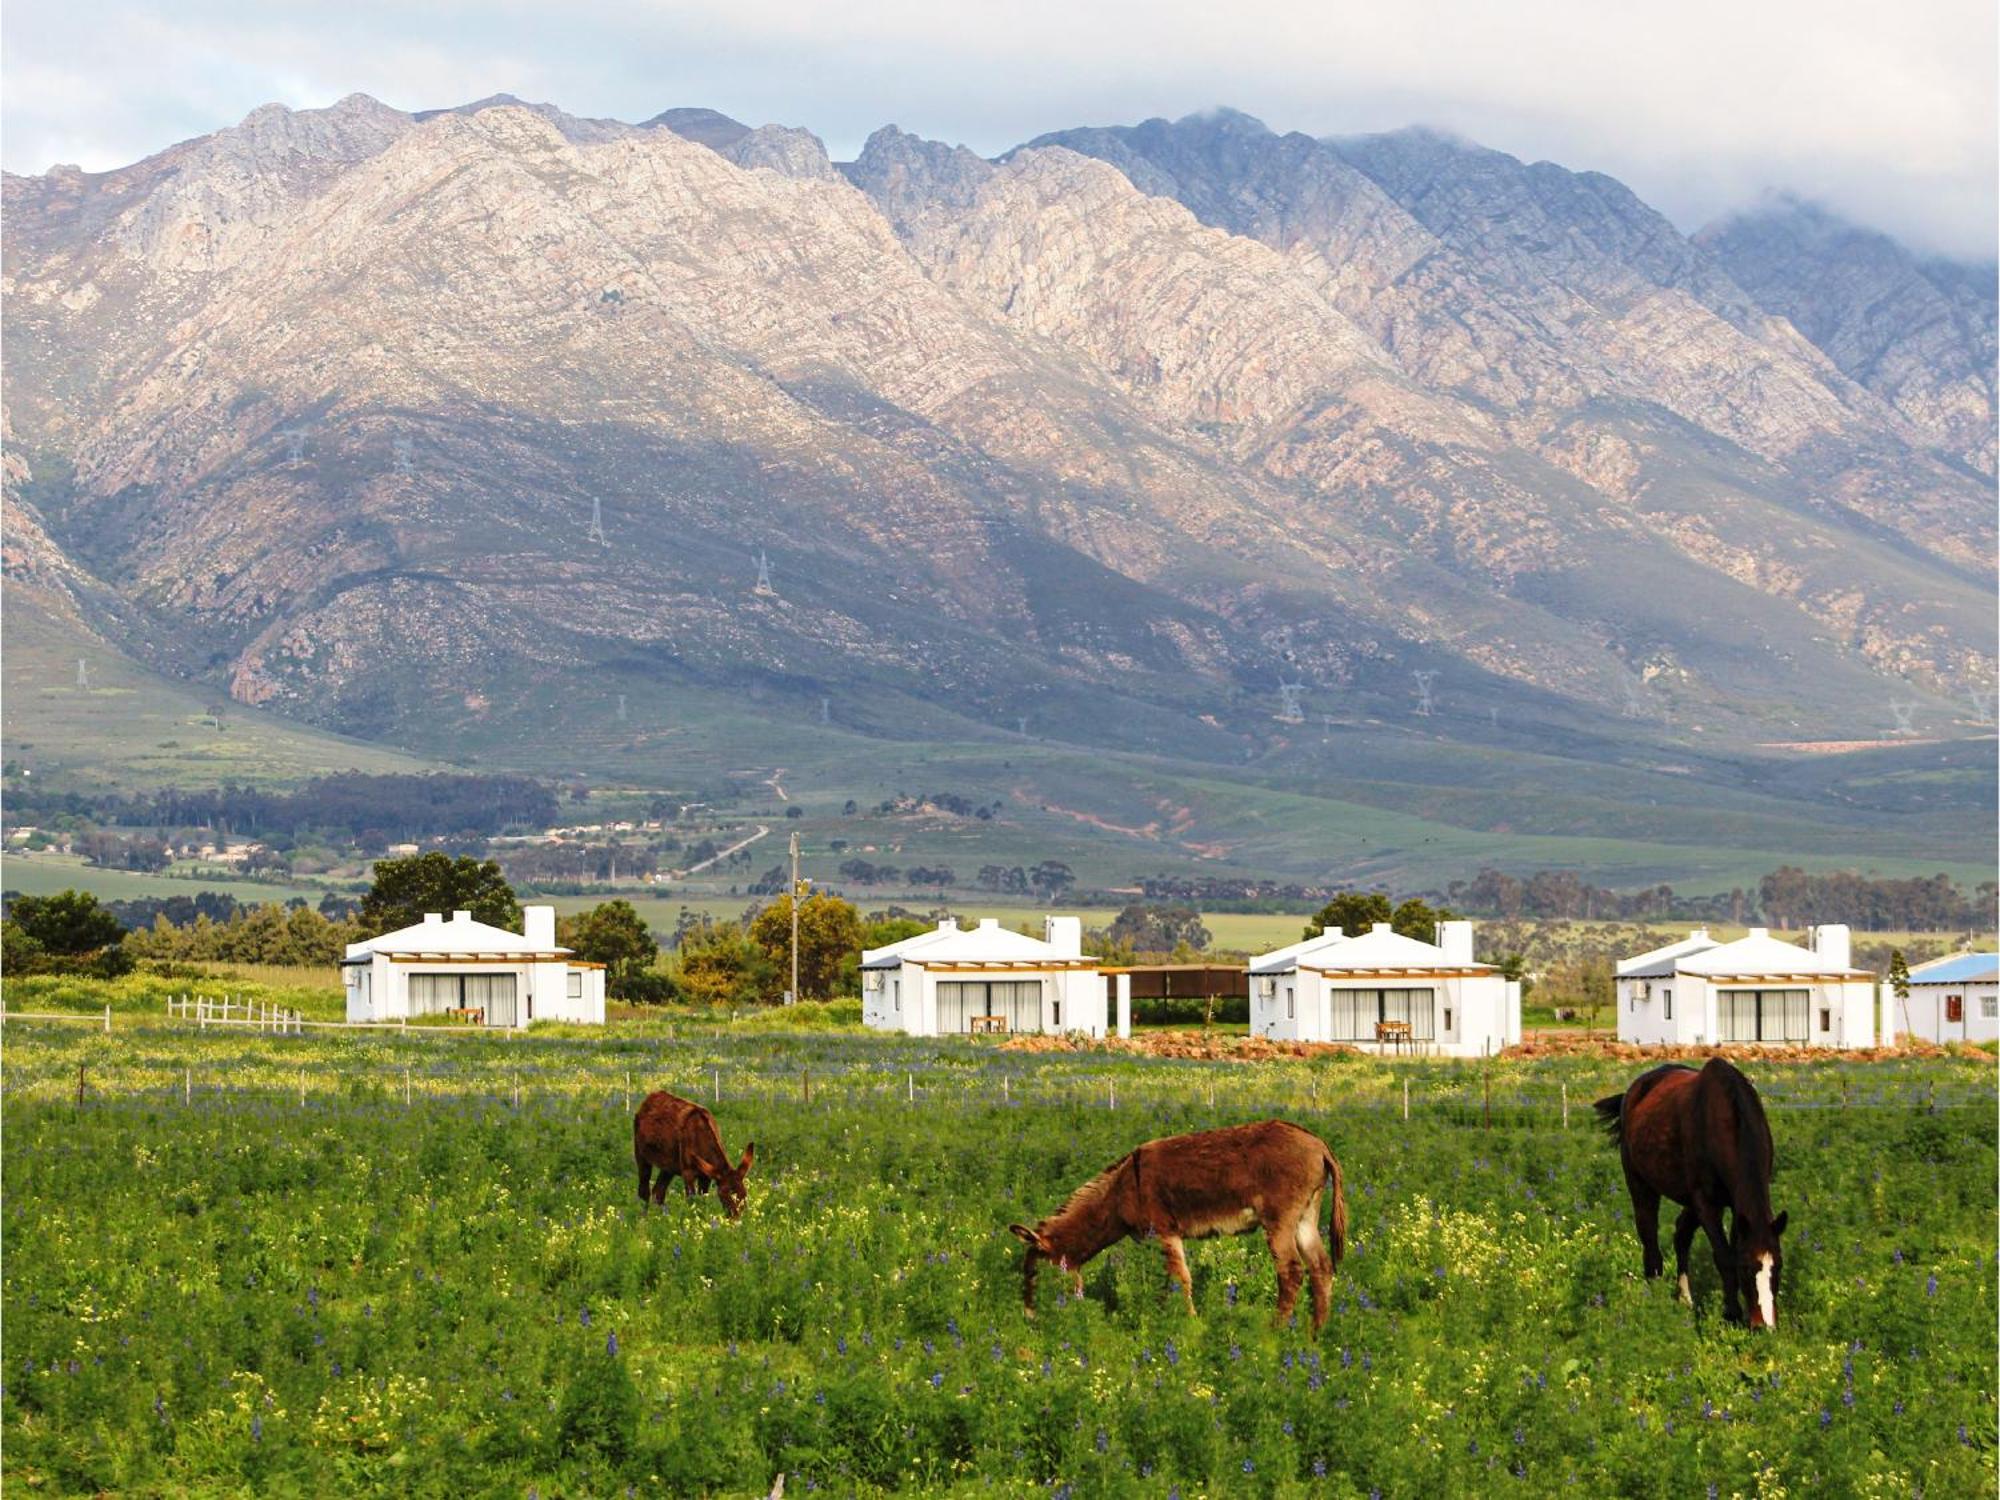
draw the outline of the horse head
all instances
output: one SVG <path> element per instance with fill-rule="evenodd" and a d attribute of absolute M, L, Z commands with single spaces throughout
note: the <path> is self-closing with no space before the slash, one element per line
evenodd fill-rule
<path fill-rule="evenodd" d="M 1735 1246 L 1740 1284 L 1745 1288 L 1748 1324 L 1752 1328 L 1776 1328 L 1776 1300 L 1780 1286 L 1782 1270 L 1781 1238 L 1787 1225 L 1788 1215 L 1781 1212 L 1761 1228 L 1754 1224 L 1739 1228 Z"/>

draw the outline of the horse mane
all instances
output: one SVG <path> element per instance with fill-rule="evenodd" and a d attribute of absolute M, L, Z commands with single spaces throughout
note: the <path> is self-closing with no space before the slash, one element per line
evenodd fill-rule
<path fill-rule="evenodd" d="M 1622 1130 L 1625 1104 L 1629 1096 L 1634 1104 L 1644 1098 L 1665 1076 L 1677 1072 L 1692 1072 L 1697 1071 L 1685 1063 L 1670 1062 L 1659 1065 L 1643 1074 L 1630 1085 L 1627 1090 L 1596 1101 L 1593 1106 L 1602 1127 L 1613 1143 L 1622 1142 Z"/>
<path fill-rule="evenodd" d="M 1774 1145 L 1760 1099 L 1746 1077 L 1731 1064 L 1718 1071 L 1735 1116 L 1739 1157 L 1760 1185 L 1775 1168 Z"/>

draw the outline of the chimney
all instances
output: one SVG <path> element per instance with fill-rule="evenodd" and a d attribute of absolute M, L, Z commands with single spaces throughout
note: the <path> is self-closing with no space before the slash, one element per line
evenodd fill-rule
<path fill-rule="evenodd" d="M 1072 916 L 1046 916 L 1044 927 L 1044 940 L 1064 958 L 1081 958 L 1081 918 Z"/>
<path fill-rule="evenodd" d="M 1372 932 L 1376 934 L 1386 934 L 1392 932 L 1392 925 L 1387 922 L 1377 922 L 1372 924 Z"/>
<path fill-rule="evenodd" d="M 1436 944 L 1442 951 L 1446 962 L 1455 965 L 1468 965 L 1474 962 L 1473 925 L 1470 921 L 1455 920 L 1438 923 L 1436 929 Z"/>
<path fill-rule="evenodd" d="M 1765 927 L 1750 927 L 1746 936 L 1751 939 L 1767 939 L 1769 935 L 1769 929 Z"/>
<path fill-rule="evenodd" d="M 454 910 L 452 914 L 452 922 L 457 923 L 467 922 L 471 921 L 471 915 L 469 911 L 465 910 Z"/>
<path fill-rule="evenodd" d="M 1324 938 L 1343 939 L 1345 935 L 1341 927 L 1337 925 L 1322 927 L 1320 936 Z"/>
<path fill-rule="evenodd" d="M 1851 968 L 1851 940 L 1849 927 L 1844 924 L 1824 924 L 1812 928 L 1810 948 L 1821 958 L 1842 969 Z"/>
<path fill-rule="evenodd" d="M 552 906 L 534 905 L 523 907 L 524 937 L 539 951 L 550 951 L 556 946 L 556 913 Z"/>
<path fill-rule="evenodd" d="M 993 931 L 999 929 L 999 922 L 997 918 L 986 917 L 979 920 L 979 931 Z"/>
<path fill-rule="evenodd" d="M 1691 940 L 1708 941 L 1710 937 L 1709 929 L 1704 925 L 1693 929 L 1689 934 Z"/>
<path fill-rule="evenodd" d="M 440 913 L 426 912 L 423 919 L 424 926 L 442 925 L 444 919 Z"/>

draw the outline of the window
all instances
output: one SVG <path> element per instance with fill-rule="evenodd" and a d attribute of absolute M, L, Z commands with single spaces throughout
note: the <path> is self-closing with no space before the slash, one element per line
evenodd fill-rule
<path fill-rule="evenodd" d="M 1945 998 L 1945 1018 L 1948 1022 L 1959 1023 L 1963 1021 L 1963 997 L 1958 995 L 1950 995 Z"/>
<path fill-rule="evenodd" d="M 1443 1029 L 1448 1033 L 1452 1031 L 1453 1027 L 1453 1011 L 1449 1006 L 1443 1009 Z"/>
<path fill-rule="evenodd" d="M 1008 1031 L 1039 1031 L 1042 984 L 1039 980 L 988 982 L 939 982 L 937 990 L 939 1032 L 946 1034 L 971 1031 L 973 1017 L 1003 1017 Z"/>
<path fill-rule="evenodd" d="M 567 972 L 566 981 L 566 993 L 568 999 L 581 999 L 583 995 L 583 975 L 581 970 L 572 969 Z"/>
<path fill-rule="evenodd" d="M 1830 1032 L 1830 1017 L 1831 1013 L 1829 1008 L 1823 1007 L 1819 1011 L 1819 1029 L 1823 1034 Z"/>
<path fill-rule="evenodd" d="M 1661 992 L 1663 1004 L 1663 1017 L 1667 1020 L 1672 1020 L 1672 993 L 1670 989 L 1666 989 Z"/>
<path fill-rule="evenodd" d="M 1716 1007 L 1720 1042 L 1753 1042 L 1806 1041 L 1810 991 L 1800 990 L 1724 990 L 1716 992 Z"/>
<path fill-rule="evenodd" d="M 1061 1013 L 1061 1002 L 1058 998 L 1052 1002 L 1052 1025 L 1056 1030 L 1060 1030 L 1062 1022 Z"/>
<path fill-rule="evenodd" d="M 1286 986 L 1286 1011 L 1288 1020 L 1296 1017 L 1296 1005 L 1295 992 L 1293 986 Z"/>
<path fill-rule="evenodd" d="M 2000 995 L 1981 996 L 1981 1015 L 1983 1019 L 2000 1019 Z"/>
<path fill-rule="evenodd" d="M 1436 992 L 1430 988 L 1364 989 L 1336 988 L 1331 991 L 1332 1032 L 1329 1039 L 1336 1041 L 1374 1040 L 1376 1024 L 1381 1021 L 1408 1022 L 1412 1040 L 1434 1040 L 1433 1020 L 1436 1008 Z"/>

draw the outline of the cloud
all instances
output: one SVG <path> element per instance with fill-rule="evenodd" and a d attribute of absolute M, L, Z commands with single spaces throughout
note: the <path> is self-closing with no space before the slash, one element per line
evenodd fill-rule
<path fill-rule="evenodd" d="M 1717 0 L 1423 0 L 1163 5 L 1132 0 L 882 1 L 835 6 L 756 0 L 554 4 L 297 0 L 280 8 L 243 0 L 188 0 L 176 6 L 12 0 L 0 21 L 6 61 L 4 156 L 10 171 L 38 171 L 64 159 L 101 170 L 239 118 L 260 103 L 322 104 L 359 89 L 407 109 L 459 102 L 504 90 L 583 113 L 639 119 L 671 105 L 705 104 L 746 119 L 808 125 L 842 156 L 887 121 L 994 153 L 1042 131 L 1234 104 L 1281 128 L 1335 135 L 1429 123 L 1512 153 L 1615 174 L 1688 228 L 1775 188 L 1798 192 L 1931 250 L 1991 258 L 1996 222 L 1996 13 L 1991 1 Z"/>

